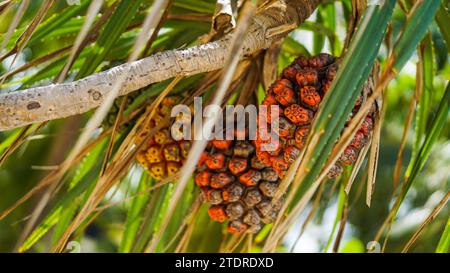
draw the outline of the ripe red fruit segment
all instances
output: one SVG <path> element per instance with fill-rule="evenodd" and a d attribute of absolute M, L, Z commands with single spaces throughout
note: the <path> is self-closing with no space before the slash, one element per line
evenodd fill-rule
<path fill-rule="evenodd" d="M 225 164 L 225 156 L 221 153 L 217 153 L 210 155 L 205 161 L 205 163 L 208 167 L 210 169 L 216 169 L 218 170 L 223 168 Z"/>
<path fill-rule="evenodd" d="M 215 205 L 217 206 L 212 206 L 208 209 L 208 213 L 212 220 L 219 222 L 223 222 L 227 220 L 227 217 L 224 209 L 223 206 Z"/>
<path fill-rule="evenodd" d="M 228 168 L 233 175 L 237 175 L 245 171 L 247 168 L 248 162 L 247 164 L 247 159 L 244 158 L 234 157 L 229 161 Z"/>
<path fill-rule="evenodd" d="M 198 186 L 202 187 L 206 187 L 209 186 L 211 177 L 211 173 L 206 171 L 202 171 L 195 174 L 195 182 Z"/>
<path fill-rule="evenodd" d="M 284 114 L 289 120 L 295 124 L 299 125 L 303 125 L 308 124 L 312 121 L 313 116 L 313 112 L 297 104 L 292 104 L 284 110 Z"/>
<path fill-rule="evenodd" d="M 370 116 L 366 116 L 361 126 L 361 131 L 362 131 L 364 135 L 368 135 L 373 129 L 373 120 Z"/>
<path fill-rule="evenodd" d="M 319 93 L 314 86 L 305 86 L 301 88 L 300 89 L 300 98 L 304 106 L 313 110 L 317 110 L 321 101 L 321 98 Z"/>
<path fill-rule="evenodd" d="M 234 181 L 234 177 L 225 172 L 221 172 L 221 173 L 212 174 L 211 177 L 210 187 L 217 189 L 223 188 L 229 184 Z"/>
<path fill-rule="evenodd" d="M 232 141 L 230 140 L 213 140 L 212 143 L 216 148 L 221 150 L 225 150 L 229 149 L 232 143 Z"/>
<path fill-rule="evenodd" d="M 295 143 L 297 147 L 297 148 L 302 149 L 306 143 L 307 138 L 309 131 L 309 127 L 303 126 L 305 127 L 299 127 L 295 132 Z"/>
<path fill-rule="evenodd" d="M 261 179 L 261 173 L 253 169 L 248 171 L 239 177 L 239 181 L 245 185 L 248 186 L 254 186 L 258 184 L 258 183 Z"/>
<path fill-rule="evenodd" d="M 352 165 L 356 160 L 357 158 L 357 152 L 355 148 L 351 146 L 348 146 L 344 151 L 339 160 L 343 165 L 348 166 Z"/>
<path fill-rule="evenodd" d="M 280 79 L 279 81 L 275 82 L 275 83 L 272 88 L 274 93 L 277 95 L 281 95 L 280 96 L 288 92 L 288 91 L 292 91 L 293 87 L 293 86 L 292 82 L 286 79 Z"/>
<path fill-rule="evenodd" d="M 231 221 L 227 227 L 227 231 L 233 234 L 239 234 L 246 230 L 248 226 L 240 221 L 232 221 L 232 223 Z"/>
<path fill-rule="evenodd" d="M 313 86 L 317 85 L 318 81 L 318 77 L 317 72 L 316 70 L 308 69 L 304 69 L 302 70 L 298 70 L 299 73 L 297 73 L 295 78 L 297 83 L 300 86 L 298 87 L 309 86 Z"/>

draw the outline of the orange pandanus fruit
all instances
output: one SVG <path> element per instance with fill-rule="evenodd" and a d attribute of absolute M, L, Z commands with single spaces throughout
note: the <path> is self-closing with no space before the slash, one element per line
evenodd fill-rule
<path fill-rule="evenodd" d="M 300 154 L 305 145 L 310 129 L 311 124 L 337 72 L 338 64 L 333 56 L 326 54 L 320 54 L 311 58 L 299 57 L 290 65 L 284 69 L 282 75 L 270 87 L 262 104 L 268 106 L 275 105 L 279 107 L 278 118 L 273 120 L 270 115 L 259 115 L 256 121 L 258 128 L 264 127 L 268 133 L 275 121 L 279 129 L 276 139 L 258 133 L 256 140 L 248 140 L 248 132 L 238 132 L 246 134 L 245 140 L 222 140 L 216 139 L 210 142 L 198 162 L 194 180 L 201 189 L 205 201 L 211 204 L 208 212 L 212 220 L 220 222 L 228 222 L 227 230 L 232 233 L 250 232 L 254 233 L 260 230 L 262 225 L 273 222 L 282 206 L 283 198 L 273 202 L 273 198 L 282 179 L 291 165 Z M 161 139 L 152 138 L 144 150 L 139 153 L 138 160 L 150 173 L 155 179 L 161 179 L 179 169 L 186 155 L 189 145 L 187 141 L 175 142 L 166 137 L 164 128 Z M 328 174 L 331 179 L 340 175 L 344 167 L 354 164 L 360 152 L 368 141 L 373 127 L 376 105 L 372 111 L 367 115 L 353 139 Z M 372 90 L 373 84 L 370 78 L 358 99 L 347 121 L 348 123 Z M 168 153 L 167 148 L 172 149 Z"/>

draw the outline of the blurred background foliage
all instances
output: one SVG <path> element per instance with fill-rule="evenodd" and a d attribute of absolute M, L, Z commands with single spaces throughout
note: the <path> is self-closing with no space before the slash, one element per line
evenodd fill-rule
<path fill-rule="evenodd" d="M 415 53 L 401 72 L 389 85 L 389 92 L 382 98 L 386 109 L 383 120 L 377 182 L 370 209 L 365 204 L 364 194 L 366 173 L 363 167 L 348 198 L 349 202 L 347 224 L 339 252 L 365 252 L 367 243 L 372 241 L 392 206 L 394 191 L 393 175 L 410 103 L 414 96 L 417 82 L 417 66 L 420 57 Z M 78 230 L 73 239 L 81 243 L 83 252 L 140 252 L 145 250 L 150 239 L 161 223 L 174 185 L 168 184 L 153 191 L 134 195 L 156 184 L 138 165 L 134 165 L 120 183 L 109 192 L 97 214 Z M 58 239 L 98 178 L 109 137 L 105 137 L 64 178 L 63 189 L 52 199 L 31 236 L 23 237 L 24 227 L 31 213 L 46 190 L 41 191 L 0 221 L 0 252 L 16 251 L 24 241 L 28 252 L 47 252 Z M 52 83 L 64 65 L 73 43 L 83 23 L 89 1 L 81 1 L 81 5 L 70 6 L 64 1 L 55 1 L 26 45 L 18 55 L 13 51 L 2 58 L 0 69 L 2 75 L 13 72 L 4 79 L 1 93 Z M 50 171 L 62 161 L 79 134 L 80 130 L 92 113 L 50 122 L 39 128 L 31 127 L 23 141 L 0 165 L 0 214 L 28 192 Z M 120 1 L 107 0 L 96 18 L 97 24 L 110 8 L 112 13 L 107 15 L 79 54 L 66 79 L 71 80 L 110 68 L 124 62 L 129 54 L 151 1 Z M 450 158 L 450 124 L 448 120 L 433 148 L 430 157 L 409 191 L 390 232 L 390 239 L 384 251 L 400 252 L 419 226 L 449 190 Z M 352 0 L 327 1 L 301 26 L 284 39 L 278 63 L 279 72 L 299 54 L 310 55 L 325 51 L 339 56 L 343 48 L 352 7 Z M 208 34 L 215 5 L 214 0 L 173 0 L 166 18 L 156 39 L 145 55 L 168 49 L 188 47 L 199 42 L 199 37 Z M 332 251 L 327 245 L 337 216 L 340 196 L 335 183 L 329 182 L 324 187 L 324 194 L 313 217 L 298 240 L 298 236 L 309 209 L 302 214 L 287 234 L 279 251 L 310 252 Z M 433 22 L 426 37 L 431 43 L 431 72 L 431 80 L 425 130 L 429 129 L 450 78 L 449 46 L 437 23 Z M 206 206 L 201 206 L 195 218 L 189 243 L 181 250 L 207 252 L 222 250 L 223 226 L 207 219 Z M 176 251 L 177 242 L 171 242 L 196 199 L 197 189 L 190 183 L 157 250 L 162 251 Z M 449 220 L 450 210 L 448 204 L 432 222 L 427 225 L 410 251 L 417 252 L 434 252 Z M 390 44 L 400 33 L 406 17 L 402 6 L 408 6 L 415 1 L 398 1 L 404 3 L 396 5 L 387 36 L 377 59 L 383 64 L 386 60 Z M 125 112 L 129 113 L 152 99 L 168 85 L 169 80 L 148 87 L 130 96 Z M 44 0 L 31 1 L 24 15 L 2 53 L 15 48 L 14 44 L 36 15 Z M 415 111 L 407 137 L 403 156 L 401 182 L 414 149 L 419 111 Z M 0 13 L 0 42 L 4 37 L 22 1 L 2 1 L 8 4 Z M 23 129 L 0 132 L 0 156 L 5 153 Z M 172 92 L 183 92 L 192 87 L 204 74 L 183 79 Z M 260 251 L 259 244 L 269 232 L 264 228 L 256 237 L 251 251 Z"/>

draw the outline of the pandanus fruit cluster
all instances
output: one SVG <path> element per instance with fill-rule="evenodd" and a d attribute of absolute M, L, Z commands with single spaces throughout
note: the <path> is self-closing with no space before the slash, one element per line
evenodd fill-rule
<path fill-rule="evenodd" d="M 201 190 L 205 201 L 210 204 L 208 212 L 212 220 L 220 222 L 228 222 L 227 230 L 235 234 L 246 232 L 255 233 L 259 231 L 263 224 L 271 223 L 276 219 L 283 202 L 283 198 L 273 199 L 283 178 L 291 165 L 300 155 L 309 135 L 311 125 L 323 99 L 329 90 L 338 70 L 338 60 L 329 54 L 321 54 L 308 58 L 301 56 L 297 58 L 287 67 L 267 91 L 262 104 L 268 106 L 278 106 L 277 118 L 273 119 L 269 111 L 263 115 L 258 115 L 256 123 L 258 127 L 256 139 L 248 140 L 248 131 L 233 133 L 238 134 L 245 134 L 244 140 L 214 139 L 208 144 L 197 165 L 194 180 Z M 174 141 L 170 136 L 169 128 L 162 128 L 147 144 L 137 157 L 141 165 L 148 170 L 150 175 L 156 179 L 160 180 L 174 174 L 179 170 L 187 156 L 190 145 L 189 141 Z M 375 105 L 366 117 L 351 142 L 328 173 L 328 178 L 335 178 L 341 174 L 344 167 L 354 164 L 361 150 L 367 143 L 373 128 L 374 118 L 377 111 Z M 154 126 L 170 108 L 174 103 L 174 99 L 167 99 L 159 108 L 149 127 Z M 356 102 L 347 122 L 351 120 L 371 91 L 365 87 Z M 262 135 L 261 132 L 270 132 L 276 121 L 278 127 L 276 138 L 271 135 Z M 266 145 L 271 145 L 269 150 Z"/>

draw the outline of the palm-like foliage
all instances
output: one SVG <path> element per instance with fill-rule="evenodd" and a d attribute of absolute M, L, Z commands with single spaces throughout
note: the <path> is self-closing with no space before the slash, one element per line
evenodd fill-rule
<path fill-rule="evenodd" d="M 85 251 L 156 252 L 190 251 L 207 252 L 283 251 L 296 248 L 292 241 L 316 227 L 328 225 L 329 233 L 316 236 L 321 250 L 348 251 L 364 251 L 359 246 L 375 239 L 382 244 L 385 251 L 417 250 L 446 252 L 450 243 L 447 202 L 449 198 L 448 115 L 450 98 L 448 54 L 450 46 L 448 1 L 386 1 L 379 5 L 366 6 L 359 1 L 341 0 L 322 3 L 314 16 L 271 47 L 241 61 L 233 69 L 232 60 L 223 70 L 172 79 L 153 84 L 116 101 L 105 122 L 78 150 L 70 150 L 93 113 L 24 127 L 0 133 L 0 251 L 64 251 L 67 241 L 79 241 Z M 289 200 L 274 225 L 268 225 L 256 235 L 231 236 L 224 233 L 221 225 L 210 221 L 199 197 L 199 191 L 190 180 L 187 184 L 167 181 L 153 181 L 133 160 L 133 154 L 126 153 L 140 120 L 153 114 L 145 106 L 155 105 L 167 94 L 203 95 L 206 100 L 213 99 L 217 91 L 225 87 L 224 102 L 231 104 L 261 101 L 264 91 L 274 78 L 272 71 L 280 71 L 298 54 L 311 55 L 326 50 L 343 57 L 339 73 L 314 122 L 304 155 L 284 182 Z M 79 79 L 125 62 L 134 54 L 135 42 L 140 34 L 147 15 L 159 1 L 84 1 L 79 5 L 69 5 L 63 1 L 5 1 L 0 5 L 2 53 L 2 92 L 18 92 L 29 87 Z M 210 30 L 215 13 L 215 0 L 170 0 L 167 4 L 156 27 L 137 53 L 141 58 L 165 50 L 187 47 L 223 37 L 223 33 Z M 380 62 L 380 71 L 375 91 L 362 107 L 368 111 L 372 101 L 383 97 L 378 134 L 374 134 L 366 159 L 361 158 L 360 163 L 345 170 L 341 178 L 330 183 L 321 179 L 355 130 L 364 113 L 357 115 L 338 140 L 347 117 L 374 64 Z M 245 33 L 246 21 L 255 10 L 252 1 L 235 8 L 239 19 L 235 31 Z M 409 213 L 425 213 L 413 229 L 403 224 Z M 234 76 L 228 85 L 221 81 L 221 75 L 233 72 Z M 330 211 L 337 208 L 335 220 L 330 222 Z M 241 38 L 232 44 L 239 50 Z M 98 15 L 94 3 L 100 4 Z M 256 1 L 261 9 L 264 1 Z M 82 35 L 84 25 L 88 31 Z"/>

